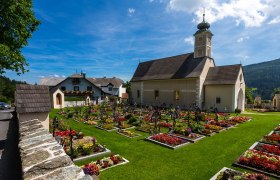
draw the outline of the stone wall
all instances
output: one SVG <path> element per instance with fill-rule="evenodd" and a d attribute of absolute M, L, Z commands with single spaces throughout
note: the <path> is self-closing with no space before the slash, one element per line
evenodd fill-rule
<path fill-rule="evenodd" d="M 48 131 L 49 130 L 44 129 L 39 120 L 34 119 L 26 121 L 19 122 L 19 136 L 20 134 L 19 146 L 21 157 L 22 165 L 22 169 L 23 179 L 27 180 L 36 179 L 42 179 L 71 180 L 77 179 L 80 180 L 90 180 L 93 178 L 84 174 L 82 169 L 74 164 L 71 160 L 69 156 L 65 153 L 61 145 L 59 145 Z"/>

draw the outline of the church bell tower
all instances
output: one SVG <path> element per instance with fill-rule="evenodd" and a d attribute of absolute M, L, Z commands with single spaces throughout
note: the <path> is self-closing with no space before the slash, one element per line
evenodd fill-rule
<path fill-rule="evenodd" d="M 209 23 L 205 21 L 205 14 L 204 12 L 202 22 L 197 25 L 198 30 L 196 32 L 194 35 L 195 39 L 194 48 L 194 58 L 204 57 L 206 56 L 211 58 L 212 35 L 213 36 L 212 32 L 209 30 L 210 26 L 210 24 Z"/>

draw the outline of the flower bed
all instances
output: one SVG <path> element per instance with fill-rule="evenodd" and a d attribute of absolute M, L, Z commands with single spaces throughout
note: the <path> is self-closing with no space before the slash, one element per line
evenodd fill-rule
<path fill-rule="evenodd" d="M 216 134 L 217 133 L 209 129 L 203 129 L 197 132 L 198 133 L 205 136 L 212 136 Z"/>
<path fill-rule="evenodd" d="M 224 129 L 220 126 L 208 124 L 206 124 L 204 125 L 205 129 L 209 129 L 213 131 L 218 132 Z"/>
<path fill-rule="evenodd" d="M 74 161 L 77 161 L 101 155 L 102 154 L 106 154 L 111 152 L 103 146 L 97 143 L 96 139 L 93 137 L 88 136 L 84 136 L 81 134 L 74 131 L 71 131 L 72 136 L 73 134 L 72 145 L 72 150 L 73 148 L 72 154 L 72 158 L 74 158 Z M 71 156 L 70 139 L 70 131 L 67 130 L 68 131 L 64 131 L 56 132 L 56 138 L 63 147 L 63 148 L 67 155 Z"/>
<path fill-rule="evenodd" d="M 170 133 L 170 135 L 178 137 L 183 138 L 193 143 L 196 142 L 201 139 L 205 137 L 206 136 L 195 133 L 191 133 L 187 135 L 186 135 L 179 133 L 174 132 Z"/>
<path fill-rule="evenodd" d="M 162 122 L 158 123 L 158 126 L 161 127 L 169 128 L 172 127 L 172 124 L 164 122 Z"/>
<path fill-rule="evenodd" d="M 150 131 L 153 131 L 154 127 L 154 126 L 147 123 L 146 124 L 142 124 L 142 126 L 140 127 L 135 128 L 135 130 L 139 131 L 144 132 L 150 133 Z"/>
<path fill-rule="evenodd" d="M 259 151 L 250 149 L 251 150 L 248 150 L 239 158 L 235 164 L 236 165 L 246 168 L 256 171 L 273 176 L 279 178 L 280 178 L 280 157 L 275 155 L 273 155 Z"/>
<path fill-rule="evenodd" d="M 122 130 L 135 128 L 136 127 L 130 124 L 125 123 L 123 124 L 119 127 L 115 127 L 117 128 L 121 128 Z"/>
<path fill-rule="evenodd" d="M 142 136 L 139 134 L 137 134 L 131 131 L 127 130 L 123 130 L 116 132 L 121 135 L 125 136 L 129 138 L 134 138 L 135 137 Z"/>
<path fill-rule="evenodd" d="M 280 131 L 280 125 L 279 125 L 273 130 L 276 131 Z"/>
<path fill-rule="evenodd" d="M 272 134 L 264 136 L 262 140 L 259 142 L 268 143 L 266 144 L 280 145 L 280 135 L 277 133 L 272 133 Z"/>
<path fill-rule="evenodd" d="M 246 116 L 233 116 L 235 117 L 231 117 L 230 120 L 235 122 L 240 123 L 246 122 L 250 120 L 251 120 L 251 118 Z"/>
<path fill-rule="evenodd" d="M 269 177 L 264 175 L 265 174 L 251 173 L 243 173 L 229 168 L 223 167 L 218 173 L 213 176 L 210 180 L 236 180 L 234 179 L 243 180 L 270 180 L 270 178 Z"/>
<path fill-rule="evenodd" d="M 280 146 L 271 145 L 269 144 L 257 143 L 253 148 L 253 149 L 264 152 L 280 156 Z"/>
<path fill-rule="evenodd" d="M 89 121 L 85 121 L 84 123 L 90 125 L 97 125 L 99 123 L 97 121 L 91 120 L 87 120 Z"/>
<path fill-rule="evenodd" d="M 168 147 L 172 149 L 175 149 L 182 146 L 189 144 L 190 143 L 186 141 L 188 140 L 182 138 L 173 136 L 168 134 L 158 134 L 151 136 L 146 139 L 148 140 L 164 146 Z"/>
<path fill-rule="evenodd" d="M 111 124 L 102 124 L 104 125 L 99 125 L 95 126 L 96 128 L 101 129 L 106 131 L 110 131 L 108 132 L 113 131 L 118 129 Z"/>
<path fill-rule="evenodd" d="M 211 120 L 207 122 L 209 123 L 208 124 L 219 126 L 225 128 L 226 128 L 236 125 L 236 122 L 223 120 L 215 121 L 216 120 Z"/>
<path fill-rule="evenodd" d="M 98 160 L 94 162 L 92 162 L 81 167 L 83 169 L 84 173 L 93 176 L 91 175 L 95 175 L 98 176 L 100 173 L 102 171 L 116 166 L 124 164 L 130 162 L 121 156 L 119 155 L 112 155 L 109 157 Z"/>

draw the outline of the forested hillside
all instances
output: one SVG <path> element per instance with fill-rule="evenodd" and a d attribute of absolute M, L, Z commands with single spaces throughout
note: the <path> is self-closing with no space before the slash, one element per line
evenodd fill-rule
<path fill-rule="evenodd" d="M 251 88 L 257 88 L 256 94 L 261 95 L 262 99 L 266 99 L 270 100 L 272 97 L 273 89 L 275 88 L 279 88 L 280 86 L 280 59 L 276 59 L 276 60 L 264 62 L 256 64 L 248 65 L 243 67 L 244 71 L 244 75 L 246 83 L 247 86 Z"/>
<path fill-rule="evenodd" d="M 16 84 L 22 84 L 22 83 L 26 84 L 26 82 L 17 81 L 13 80 L 10 80 L 9 78 L 2 76 L 0 76 L 0 102 L 4 101 L 5 102 L 13 102 L 14 100 L 14 95 L 16 87 Z"/>

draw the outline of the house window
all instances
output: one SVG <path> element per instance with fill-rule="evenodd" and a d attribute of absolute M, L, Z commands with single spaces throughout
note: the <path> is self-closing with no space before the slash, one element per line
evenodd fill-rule
<path fill-rule="evenodd" d="M 110 91 L 112 91 L 113 87 L 112 89 L 112 86 L 109 86 L 108 89 Z"/>
<path fill-rule="evenodd" d="M 79 91 L 79 86 L 74 86 L 74 91 Z"/>
<path fill-rule="evenodd" d="M 64 87 L 63 85 L 61 88 L 62 91 L 65 91 L 66 89 L 65 85 Z"/>
<path fill-rule="evenodd" d="M 92 86 L 87 86 L 87 91 L 92 91 Z"/>
<path fill-rule="evenodd" d="M 175 93 L 175 100 L 179 100 L 180 98 L 180 91 L 176 90 Z"/>
<path fill-rule="evenodd" d="M 159 97 L 159 92 L 160 91 L 156 90 L 155 89 L 154 94 L 155 99 L 158 99 Z"/>
<path fill-rule="evenodd" d="M 140 98 L 140 90 L 137 90 L 137 98 Z"/>
<path fill-rule="evenodd" d="M 78 85 L 80 82 L 81 81 L 77 78 L 74 78 L 72 81 L 73 85 Z"/>
<path fill-rule="evenodd" d="M 216 104 L 220 104 L 221 102 L 221 98 L 220 97 L 216 97 Z"/>

